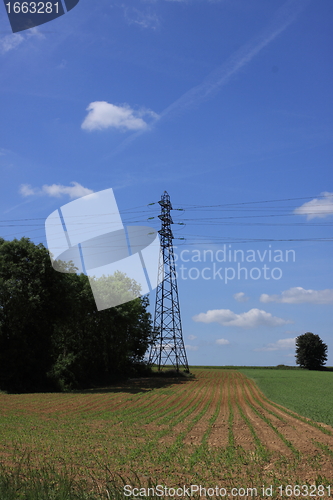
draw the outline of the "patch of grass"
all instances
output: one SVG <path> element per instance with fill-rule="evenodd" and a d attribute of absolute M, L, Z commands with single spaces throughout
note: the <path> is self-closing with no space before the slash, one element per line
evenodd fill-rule
<path fill-rule="evenodd" d="M 137 490 L 144 489 L 147 494 L 141 493 L 139 498 L 145 500 L 157 499 L 152 490 L 156 490 L 157 484 L 149 479 L 143 483 L 137 475 L 133 473 L 131 478 L 113 474 L 107 471 L 105 480 L 102 482 L 92 476 L 89 477 L 89 481 L 75 478 L 71 472 L 66 470 L 61 473 L 57 472 L 52 466 L 45 466 L 38 470 L 32 468 L 29 459 L 17 465 L 14 469 L 9 471 L 0 467 L 0 496 L 1 500 L 123 500 L 126 498 L 132 500 L 138 497 L 137 493 L 131 495 L 129 489 L 125 492 L 124 486 L 129 485 L 133 492 L 135 487 Z M 158 494 L 158 498 L 165 500 L 169 495 Z M 199 496 L 195 495 L 191 497 L 195 500 L 199 500 Z"/>
<path fill-rule="evenodd" d="M 98 492 L 88 491 L 93 487 L 87 488 L 86 482 L 76 481 L 69 471 L 58 472 L 51 466 L 45 466 L 37 470 L 30 466 L 29 460 L 21 461 L 15 468 L 7 469 L 0 467 L 0 496 L 1 500 L 102 500 L 107 499 L 106 489 L 103 495 Z"/>

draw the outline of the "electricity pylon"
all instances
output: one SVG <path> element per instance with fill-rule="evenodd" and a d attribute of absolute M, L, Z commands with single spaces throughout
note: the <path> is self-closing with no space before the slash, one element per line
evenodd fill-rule
<path fill-rule="evenodd" d="M 159 231 L 161 243 L 161 253 L 159 265 L 159 278 L 156 293 L 156 300 L 154 320 L 154 343 L 151 347 L 149 359 L 149 365 L 157 365 L 159 371 L 167 365 L 172 365 L 178 372 L 182 367 L 185 372 L 189 372 L 187 357 L 183 339 L 176 273 L 173 246 L 173 234 L 171 228 L 172 220 L 171 213 L 172 207 L 168 193 L 165 191 L 159 202 L 161 206 L 161 214 L 158 216 L 162 222 L 160 231 Z"/>

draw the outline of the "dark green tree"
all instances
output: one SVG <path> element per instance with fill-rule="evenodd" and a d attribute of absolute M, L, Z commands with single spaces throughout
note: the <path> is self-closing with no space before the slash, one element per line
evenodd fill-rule
<path fill-rule="evenodd" d="M 64 275 L 55 272 L 52 268 L 48 251 L 43 245 L 35 245 L 27 237 L 20 240 L 6 241 L 0 238 L 0 389 L 18 392 L 47 389 L 48 385 L 46 374 L 51 367 L 51 336 L 55 323 L 65 318 L 65 312 L 61 306 L 66 290 Z"/>
<path fill-rule="evenodd" d="M 101 311 L 97 310 L 88 278 L 83 275 L 56 272 L 52 267 L 48 251 L 42 244 L 36 245 L 26 238 L 20 240 L 6 241 L 0 238 L 0 389 L 15 392 L 37 391 L 41 390 L 79 388 L 106 384 L 118 377 L 125 376 L 132 372 L 135 366 L 141 363 L 150 341 L 151 333 L 151 317 L 147 311 L 148 299 L 139 297 L 124 304 Z M 129 290 L 139 296 L 139 291 L 135 282 L 119 272 L 116 276 L 101 279 L 101 290 L 108 294 L 113 293 L 117 296 L 128 298 Z"/>
<path fill-rule="evenodd" d="M 151 315 L 147 311 L 148 301 L 146 297 L 134 299 L 124 304 L 97 312 L 95 303 L 87 277 L 83 275 L 72 275 L 70 312 L 68 321 L 59 325 L 53 337 L 53 351 L 54 365 L 50 375 L 57 381 L 60 388 L 64 389 L 105 385 L 116 379 L 129 374 L 142 363 L 143 358 L 151 339 Z M 137 283 L 120 272 L 114 275 L 100 280 L 101 288 L 106 287 L 106 294 L 114 293 L 121 294 L 136 289 Z"/>
<path fill-rule="evenodd" d="M 296 338 L 296 364 L 300 365 L 300 367 L 305 368 L 311 370 L 318 370 L 322 369 L 327 360 L 327 345 L 321 340 L 319 336 L 309 332 L 301 335 Z"/>

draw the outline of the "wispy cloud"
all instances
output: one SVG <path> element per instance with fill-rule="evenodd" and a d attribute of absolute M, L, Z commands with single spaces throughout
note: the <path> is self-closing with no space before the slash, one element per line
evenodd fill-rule
<path fill-rule="evenodd" d="M 40 31 L 38 27 L 33 27 L 35 28 L 30 28 L 26 33 L 27 38 L 36 37 L 34 38 L 40 39 L 44 39 L 46 38 L 44 34 L 41 32 Z"/>
<path fill-rule="evenodd" d="M 121 130 L 133 130 L 135 131 L 147 129 L 148 123 L 141 117 L 146 116 L 151 117 L 156 120 L 159 116 L 149 109 L 143 108 L 134 111 L 128 104 L 116 105 L 103 101 L 96 101 L 89 104 L 87 108 L 88 114 L 83 122 L 81 126 L 82 129 L 91 131 L 94 130 L 101 130 L 109 128 L 115 128 Z"/>
<path fill-rule="evenodd" d="M 193 335 L 189 335 L 188 338 L 190 340 L 195 340 L 197 337 Z"/>
<path fill-rule="evenodd" d="M 321 304 L 333 304 L 333 289 L 317 290 L 307 290 L 301 287 L 293 287 L 288 290 L 284 291 L 280 294 L 274 295 L 262 294 L 260 297 L 260 301 L 264 303 L 275 302 L 281 303 L 298 304 L 304 303 Z"/>
<path fill-rule="evenodd" d="M 237 51 L 220 67 L 207 76 L 205 80 L 200 84 L 192 88 L 162 112 L 161 119 L 184 109 L 196 106 L 201 102 L 213 96 L 221 87 L 229 82 L 230 78 L 251 62 L 253 58 L 259 54 L 264 48 L 281 34 L 295 19 L 309 0 L 288 0 L 277 12 L 274 18 L 259 35 L 244 45 Z"/>
<path fill-rule="evenodd" d="M 192 319 L 197 322 L 208 323 L 218 323 L 224 326 L 231 326 L 245 328 L 255 328 L 260 326 L 273 327 L 280 326 L 285 324 L 292 323 L 292 321 L 272 316 L 272 314 L 262 310 L 256 309 L 252 309 L 247 312 L 237 314 L 228 309 L 221 309 L 219 310 L 209 310 L 205 313 L 201 313 L 193 317 Z"/>
<path fill-rule="evenodd" d="M 134 7 L 129 7 L 125 6 L 124 11 L 125 19 L 129 25 L 136 25 L 142 28 L 149 28 L 154 30 L 157 29 L 160 23 L 159 19 L 156 13 L 154 13 L 148 10 L 144 11 L 138 9 Z"/>
<path fill-rule="evenodd" d="M 308 220 L 316 218 L 324 218 L 333 214 L 333 192 L 323 192 L 321 194 L 322 198 L 318 199 L 316 198 L 310 201 L 305 203 L 301 206 L 295 209 L 294 213 L 298 215 L 306 215 Z"/>
<path fill-rule="evenodd" d="M 64 195 L 66 195 L 73 199 L 88 195 L 93 193 L 94 191 L 88 188 L 83 187 L 82 185 L 76 182 L 71 182 L 72 186 L 64 186 L 59 184 L 47 185 L 43 185 L 42 188 L 35 188 L 30 185 L 26 184 L 22 184 L 19 191 L 21 195 L 25 197 L 34 196 L 40 196 L 45 195 L 58 198 Z"/>
<path fill-rule="evenodd" d="M 3 54 L 15 49 L 23 42 L 31 38 L 44 39 L 45 37 L 38 29 L 37 27 L 28 30 L 24 36 L 18 33 L 10 34 L 0 38 L 0 53 Z"/>
<path fill-rule="evenodd" d="M 253 349 L 256 351 L 275 351 L 284 350 L 295 349 L 295 343 L 296 339 L 294 338 L 288 338 L 284 339 L 281 339 L 274 343 L 270 343 L 265 346 L 261 348 Z"/>
<path fill-rule="evenodd" d="M 196 351 L 198 350 L 198 346 L 186 345 L 185 344 L 185 348 L 189 351 Z"/>
<path fill-rule="evenodd" d="M 230 341 L 226 339 L 222 338 L 221 339 L 217 339 L 216 342 L 216 344 L 221 345 L 229 345 L 230 343 Z"/>
<path fill-rule="evenodd" d="M 246 296 L 244 292 L 241 292 L 234 294 L 233 297 L 236 301 L 241 302 L 245 302 L 249 300 L 249 297 Z"/>
<path fill-rule="evenodd" d="M 31 185 L 26 184 L 22 184 L 19 191 L 21 195 L 25 197 L 37 195 L 42 191 L 37 188 L 32 188 Z"/>
<path fill-rule="evenodd" d="M 271 42 L 276 38 L 294 21 L 305 6 L 311 0 L 288 0 L 276 13 L 273 20 L 265 27 L 261 33 L 244 45 L 227 59 L 226 62 L 207 76 L 202 83 L 192 88 L 184 94 L 153 119 L 152 125 L 164 118 L 170 117 L 177 114 L 183 110 L 196 106 L 215 95 L 223 85 L 227 84 L 231 78 L 245 66 Z M 121 151 L 139 137 L 140 137 L 146 127 L 137 127 L 132 135 L 124 140 L 112 155 L 113 156 Z M 187 0 L 166 0 L 182 3 L 187 3 Z M 212 3 L 216 0 L 207 0 Z"/>
<path fill-rule="evenodd" d="M 0 53 L 2 53 L 3 54 L 12 50 L 19 46 L 24 40 L 23 36 L 19 34 L 10 34 L 12 35 L 7 35 L 1 38 L 0 39 Z"/>

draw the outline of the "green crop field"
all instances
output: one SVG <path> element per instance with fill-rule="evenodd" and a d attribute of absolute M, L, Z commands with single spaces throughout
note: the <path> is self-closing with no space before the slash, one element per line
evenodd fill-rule
<path fill-rule="evenodd" d="M 281 498 L 279 489 L 291 484 L 322 486 L 316 493 L 324 491 L 327 498 L 331 486 L 333 495 L 333 428 L 302 417 L 292 412 L 288 401 L 288 409 L 269 401 L 252 380 L 239 371 L 230 369 L 194 368 L 194 378 L 182 379 L 157 377 L 133 380 L 105 389 L 63 394 L 36 394 L 14 395 L 0 394 L 0 500 L 101 500 L 137 498 L 134 494 L 125 497 L 122 480 L 131 487 L 162 485 L 171 488 L 194 485 L 225 488 L 228 493 L 234 488 L 256 488 L 260 498 L 262 485 L 274 487 L 272 498 Z M 327 391 L 317 391 L 311 380 L 327 386 L 330 373 L 266 370 L 247 370 L 250 377 L 257 377 L 267 396 L 270 385 L 277 394 L 286 390 L 298 393 L 298 387 L 305 384 L 319 408 L 321 404 L 326 410 L 333 401 Z M 139 498 L 158 498 L 143 492 Z"/>
<path fill-rule="evenodd" d="M 288 408 L 299 414 L 317 421 L 333 426 L 333 372 L 329 371 L 286 370 L 272 369 L 259 369 L 251 368 L 239 370 L 244 374 L 255 381 L 267 398 Z"/>

